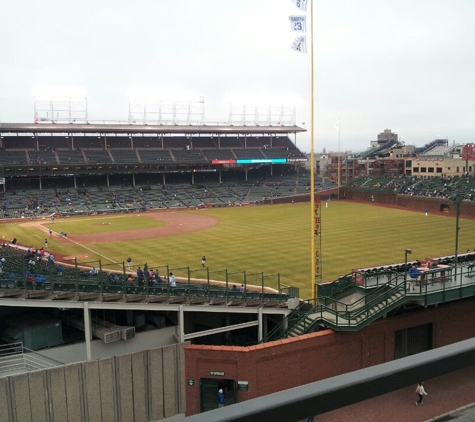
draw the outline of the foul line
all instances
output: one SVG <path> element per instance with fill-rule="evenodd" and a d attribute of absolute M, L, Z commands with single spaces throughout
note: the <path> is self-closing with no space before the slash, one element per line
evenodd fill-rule
<path fill-rule="evenodd" d="M 101 257 L 111 262 L 112 263 L 117 263 L 120 267 L 123 264 L 118 263 L 117 262 L 101 254 L 96 251 L 69 238 L 61 235 L 59 235 L 59 236 L 64 238 L 73 243 Z M 52 232 L 56 234 L 58 233 Z"/>

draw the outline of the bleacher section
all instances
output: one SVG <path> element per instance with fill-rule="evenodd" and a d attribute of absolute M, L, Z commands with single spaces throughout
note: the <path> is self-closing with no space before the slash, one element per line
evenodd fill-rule
<path fill-rule="evenodd" d="M 86 150 L 85 148 L 84 153 L 89 164 L 106 164 L 111 163 L 113 162 L 109 154 L 109 151 L 105 150 Z"/>
<path fill-rule="evenodd" d="M 84 156 L 83 155 L 81 151 L 61 150 L 56 150 L 56 153 L 60 164 L 85 164 Z"/>
<path fill-rule="evenodd" d="M 203 151 L 204 154 L 209 161 L 214 160 L 229 160 L 236 159 L 236 157 L 234 154 L 232 149 L 225 148 L 227 149 L 223 149 L 207 150 Z"/>
<path fill-rule="evenodd" d="M 421 157 L 432 156 L 443 156 L 451 152 L 455 147 L 456 146 L 439 145 L 435 145 L 435 146 L 431 148 L 424 151 L 423 154 L 420 154 Z"/>
<path fill-rule="evenodd" d="M 447 146 L 448 144 L 448 140 L 440 139 L 434 139 L 436 140 L 432 141 L 420 148 L 416 148 L 415 152 L 418 153 L 423 154 L 435 147 L 438 146 Z"/>
<path fill-rule="evenodd" d="M 136 151 L 128 149 L 129 150 L 120 150 L 116 149 L 112 150 L 113 149 L 109 150 L 109 151 L 112 156 L 115 163 L 121 163 L 125 164 L 132 163 L 130 164 L 139 163 L 139 159 L 138 159 Z"/>
<path fill-rule="evenodd" d="M 147 149 L 138 149 L 137 151 L 142 163 L 160 163 L 167 164 L 176 163 L 171 155 L 169 150 Z"/>
<path fill-rule="evenodd" d="M 260 149 L 233 149 L 234 153 L 237 159 L 250 159 L 265 158 Z"/>
<path fill-rule="evenodd" d="M 30 164 L 42 165 L 53 164 L 58 164 L 55 153 L 52 149 L 48 151 L 28 151 L 29 161 Z"/>
<path fill-rule="evenodd" d="M 11 151 L 1 150 L 0 153 L 0 164 L 11 165 L 23 165 L 28 163 L 27 155 L 26 151 Z"/>
<path fill-rule="evenodd" d="M 202 163 L 206 163 L 208 162 L 206 158 L 201 151 L 193 150 L 174 150 L 172 153 L 175 159 L 175 162 L 180 163 L 192 163 L 197 164 Z"/>
<path fill-rule="evenodd" d="M 193 282 L 190 278 L 177 280 L 176 287 L 171 288 L 165 280 L 155 276 L 151 279 L 146 270 L 144 279 L 139 281 L 134 272 L 126 272 L 125 263 L 114 263 L 114 270 L 102 267 L 100 262 L 77 263 L 69 265 L 48 262 L 48 254 L 42 255 L 36 249 L 29 252 L 22 248 L 3 246 L 0 250 L 0 257 L 5 259 L 2 273 L 0 277 L 0 297 L 19 297 L 45 299 L 53 299 L 123 301 L 129 296 L 136 296 L 135 300 L 167 303 L 210 304 L 249 306 L 285 306 L 285 302 L 289 299 L 289 294 L 283 292 L 275 293 L 268 293 L 263 289 L 245 287 L 244 291 L 238 291 L 236 287 L 240 281 L 219 284 L 208 280 L 203 283 Z M 171 269 L 162 266 L 163 273 L 168 273 Z M 93 267 L 98 271 L 94 274 L 90 274 Z M 132 282 L 127 282 L 130 273 L 132 277 Z M 148 269 L 145 263 L 141 268 Z M 115 270 L 122 267 L 122 270 Z"/>

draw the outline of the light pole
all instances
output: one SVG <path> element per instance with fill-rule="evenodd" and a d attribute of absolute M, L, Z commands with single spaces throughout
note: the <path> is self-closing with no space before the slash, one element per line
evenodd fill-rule
<path fill-rule="evenodd" d="M 405 270 L 404 277 L 404 284 L 405 292 L 407 289 L 407 271 L 408 273 L 407 264 L 407 256 L 408 254 L 412 254 L 412 250 L 410 249 L 405 249 L 405 261 L 404 272 Z"/>

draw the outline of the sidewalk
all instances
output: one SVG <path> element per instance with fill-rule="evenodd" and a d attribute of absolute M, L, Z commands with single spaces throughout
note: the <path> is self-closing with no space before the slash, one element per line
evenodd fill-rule
<path fill-rule="evenodd" d="M 422 422 L 435 420 L 446 421 L 453 419 L 446 413 L 463 413 L 465 419 L 461 418 L 457 420 L 475 421 L 475 407 L 469 407 L 457 412 L 456 410 L 475 403 L 475 365 L 450 374 L 429 380 L 423 380 L 425 389 L 428 395 L 424 396 L 423 405 L 415 406 L 418 397 L 415 393 L 416 385 L 399 390 L 349 406 L 314 417 L 315 422 Z"/>

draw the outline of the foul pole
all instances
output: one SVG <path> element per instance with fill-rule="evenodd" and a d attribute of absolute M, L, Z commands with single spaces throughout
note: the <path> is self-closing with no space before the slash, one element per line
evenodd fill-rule
<path fill-rule="evenodd" d="M 311 297 L 316 299 L 316 250 L 315 246 L 316 240 L 316 227 L 315 192 L 315 165 L 314 130 L 314 51 L 313 53 L 314 45 L 314 35 L 313 12 L 313 0 L 310 0 L 309 4 L 310 4 L 310 57 L 310 126 L 311 130 L 310 135 L 310 143 L 311 149 L 310 154 L 311 176 L 311 257 Z"/>

